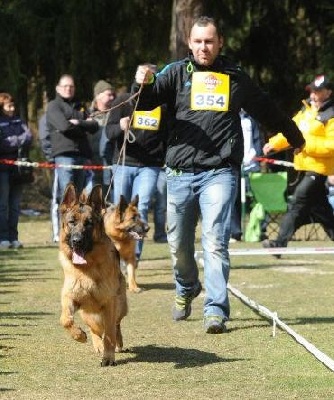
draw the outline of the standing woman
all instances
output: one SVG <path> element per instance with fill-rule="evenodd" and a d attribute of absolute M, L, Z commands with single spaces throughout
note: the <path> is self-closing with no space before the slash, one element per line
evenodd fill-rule
<path fill-rule="evenodd" d="M 20 210 L 20 203 L 22 191 L 22 184 L 16 183 L 13 179 L 15 167 L 8 165 L 0 164 L 0 249 L 4 249 L 13 248 L 17 249 L 23 247 L 22 243 L 18 239 L 18 225 Z M 32 141 L 32 134 L 28 127 L 19 117 L 15 115 L 15 106 L 13 98 L 9 93 L 0 93 L 0 158 L 3 159 L 17 160 L 19 153 L 19 149 L 27 153 Z"/>

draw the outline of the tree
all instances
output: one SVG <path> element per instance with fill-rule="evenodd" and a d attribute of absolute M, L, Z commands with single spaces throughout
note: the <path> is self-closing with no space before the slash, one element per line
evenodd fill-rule
<path fill-rule="evenodd" d="M 186 56 L 188 52 L 188 39 L 191 25 L 193 19 L 201 15 L 203 11 L 203 0 L 174 0 L 173 3 L 172 19 L 172 23 L 170 39 L 170 47 L 171 59 L 174 60 L 182 58 Z"/>
<path fill-rule="evenodd" d="M 11 92 L 16 98 L 21 116 L 35 123 L 45 91 L 52 98 L 57 80 L 62 73 L 71 73 L 76 78 L 78 97 L 91 101 L 93 84 L 99 79 L 108 79 L 116 86 L 128 87 L 132 80 L 137 65 L 144 62 L 153 62 L 160 67 L 169 61 L 184 57 L 188 51 L 188 35 L 192 19 L 202 14 L 215 17 L 223 27 L 225 44 L 223 51 L 248 71 L 255 80 L 275 97 L 287 111 L 291 112 L 296 109 L 300 99 L 304 94 L 303 86 L 319 73 L 326 73 L 333 78 L 334 48 L 334 8 L 332 0 L 324 0 L 317 2 L 310 0 L 266 0 L 167 0 L 160 2 L 152 0 L 35 0 L 0 0 L 0 34 L 3 39 L 0 49 L 0 90 Z"/>

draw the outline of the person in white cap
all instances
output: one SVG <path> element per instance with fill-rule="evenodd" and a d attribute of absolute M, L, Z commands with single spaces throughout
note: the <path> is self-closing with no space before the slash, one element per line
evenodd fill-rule
<path fill-rule="evenodd" d="M 326 184 L 327 177 L 334 174 L 334 108 L 333 85 L 327 76 L 319 75 L 305 88 L 310 94 L 308 99 L 303 101 L 303 106 L 293 119 L 303 134 L 306 144 L 302 151 L 294 156 L 294 167 L 299 173 L 299 180 L 296 186 L 287 212 L 282 220 L 277 238 L 273 240 L 266 240 L 262 242 L 265 248 L 278 247 L 286 247 L 296 230 L 301 226 L 310 222 L 310 216 L 314 222 L 320 223 L 331 240 L 334 240 L 334 219 L 333 210 L 328 200 Z M 285 149 L 289 146 L 283 135 L 279 134 L 270 139 L 263 147 L 264 154 Z"/>

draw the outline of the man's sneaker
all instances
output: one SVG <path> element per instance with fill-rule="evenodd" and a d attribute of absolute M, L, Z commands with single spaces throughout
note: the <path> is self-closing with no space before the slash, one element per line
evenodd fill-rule
<path fill-rule="evenodd" d="M 191 303 L 193 300 L 195 298 L 200 294 L 202 290 L 202 286 L 200 282 L 197 288 L 193 294 L 188 296 L 182 296 L 176 295 L 175 298 L 175 303 L 173 307 L 172 314 L 173 320 L 178 321 L 185 320 L 190 316 L 191 312 Z"/>
<path fill-rule="evenodd" d="M 10 247 L 14 249 L 18 249 L 23 248 L 23 244 L 20 241 L 16 240 L 14 241 L 12 241 L 10 245 Z"/>
<path fill-rule="evenodd" d="M 262 246 L 265 248 L 275 248 L 282 247 L 277 242 L 273 240 L 266 239 L 262 241 Z M 281 254 L 271 254 L 278 259 L 280 259 L 281 258 Z"/>
<path fill-rule="evenodd" d="M 165 236 L 155 237 L 154 238 L 154 242 L 157 243 L 168 243 L 167 236 L 168 235 L 163 235 Z"/>
<path fill-rule="evenodd" d="M 218 316 L 208 316 L 204 318 L 204 324 L 205 332 L 209 334 L 221 334 L 227 332 L 227 329 L 222 318 Z"/>
<path fill-rule="evenodd" d="M 9 249 L 11 247 L 11 243 L 9 241 L 5 240 L 3 241 L 1 241 L 0 244 L 0 249 Z"/>

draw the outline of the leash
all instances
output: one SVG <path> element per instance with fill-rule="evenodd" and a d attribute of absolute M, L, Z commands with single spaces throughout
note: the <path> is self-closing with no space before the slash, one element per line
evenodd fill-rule
<path fill-rule="evenodd" d="M 127 143 L 134 143 L 136 139 L 135 136 L 131 130 L 130 127 L 133 121 L 135 112 L 137 109 L 141 93 L 143 89 L 145 78 L 140 86 L 139 90 L 127 100 L 117 105 L 117 107 L 133 100 L 136 99 L 135 105 L 131 114 L 129 123 L 128 128 L 124 131 L 124 135 L 122 147 L 121 147 L 115 169 L 111 177 L 108 189 L 105 196 L 105 201 L 106 203 L 111 190 L 112 185 L 114 180 L 114 176 L 119 166 L 122 157 L 122 167 L 125 165 L 126 147 Z M 124 167 L 122 169 L 121 182 L 121 187 L 123 186 L 124 174 Z"/>
<path fill-rule="evenodd" d="M 116 109 L 129 102 L 130 102 L 138 96 L 139 96 L 140 92 L 138 91 L 132 95 L 126 100 L 125 100 L 118 104 L 117 105 L 105 110 L 97 111 L 93 112 L 88 116 L 92 118 L 93 118 L 99 115 L 110 112 Z"/>
<path fill-rule="evenodd" d="M 258 161 L 262 162 L 261 161 L 265 162 L 269 164 L 278 165 L 290 168 L 293 168 L 294 166 L 293 162 L 286 161 L 282 160 L 278 160 L 264 157 L 254 157 L 254 160 Z"/>

